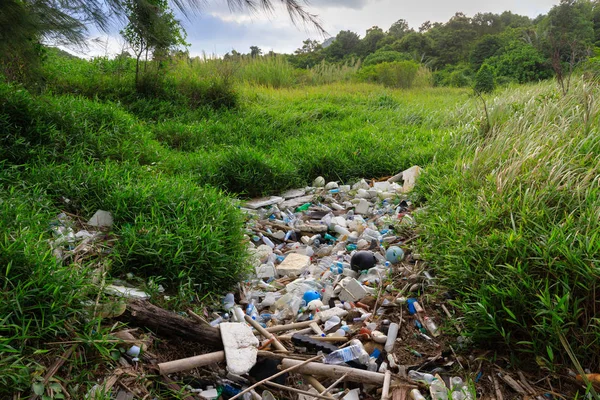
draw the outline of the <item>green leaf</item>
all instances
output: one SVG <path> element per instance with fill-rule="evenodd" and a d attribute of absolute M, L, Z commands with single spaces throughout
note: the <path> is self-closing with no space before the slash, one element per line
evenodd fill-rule
<path fill-rule="evenodd" d="M 45 388 L 44 384 L 40 382 L 36 382 L 32 384 L 32 389 L 35 394 L 39 396 L 43 395 Z"/>

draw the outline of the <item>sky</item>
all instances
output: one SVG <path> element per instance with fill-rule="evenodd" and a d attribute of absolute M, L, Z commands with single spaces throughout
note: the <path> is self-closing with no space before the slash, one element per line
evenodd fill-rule
<path fill-rule="evenodd" d="M 226 0 L 207 0 L 201 11 L 187 18 L 177 13 L 188 35 L 189 49 L 191 56 L 198 56 L 203 54 L 221 56 L 234 49 L 242 53 L 248 53 L 250 46 L 259 46 L 265 53 L 271 50 L 280 53 L 291 53 L 302 45 L 302 41 L 308 38 L 322 41 L 327 37 L 308 27 L 293 25 L 285 9 L 278 5 L 272 13 L 251 13 L 247 11 L 230 11 Z M 406 19 L 412 28 L 417 29 L 424 21 L 445 22 L 459 10 L 470 17 L 479 12 L 489 12 L 500 13 L 507 10 L 532 17 L 546 12 L 560 0 L 507 0 L 500 2 L 495 0 L 312 0 L 305 8 L 312 13 L 317 14 L 328 34 L 334 36 L 341 30 L 351 30 L 363 36 L 369 27 L 378 26 L 386 31 L 397 19 Z M 115 34 L 103 34 L 91 29 L 89 50 L 78 52 L 79 56 L 112 55 L 120 53 L 126 46 L 115 29 Z M 277 4 L 281 0 L 271 0 Z"/>

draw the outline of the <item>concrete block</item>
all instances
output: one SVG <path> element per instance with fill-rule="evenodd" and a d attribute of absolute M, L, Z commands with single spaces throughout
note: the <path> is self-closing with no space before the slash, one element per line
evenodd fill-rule
<path fill-rule="evenodd" d="M 311 262 L 310 257 L 302 254 L 294 253 L 289 253 L 281 264 L 276 267 L 277 273 L 281 276 L 298 276 L 304 272 L 309 266 Z"/>
<path fill-rule="evenodd" d="M 347 302 L 355 302 L 359 301 L 365 297 L 368 293 L 364 286 L 359 283 L 356 279 L 350 279 L 343 287 L 339 295 L 340 300 Z"/>
<path fill-rule="evenodd" d="M 227 366 L 227 370 L 233 374 L 242 375 L 246 374 L 256 363 L 259 342 L 253 333 L 251 328 L 244 323 L 236 323 L 222 322 L 219 326 L 221 332 L 221 336 L 224 348 Z"/>

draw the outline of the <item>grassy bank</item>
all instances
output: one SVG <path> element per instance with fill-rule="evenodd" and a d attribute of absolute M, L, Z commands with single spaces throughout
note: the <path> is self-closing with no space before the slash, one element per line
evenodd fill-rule
<path fill-rule="evenodd" d="M 480 343 L 490 343 L 535 356 L 540 367 L 554 372 L 558 363 L 572 365 L 569 352 L 591 371 L 598 370 L 600 329 L 597 317 L 598 300 L 596 287 L 600 273 L 600 159 L 599 110 L 596 100 L 600 93 L 597 84 L 579 81 L 564 98 L 553 81 L 503 91 L 488 99 L 492 129 L 487 133 L 482 128 L 480 105 L 470 102 L 458 111 L 457 117 L 463 124 L 463 134 L 455 137 L 454 147 L 461 149 L 461 155 L 455 160 L 429 168 L 420 188 L 428 206 L 421 219 L 423 231 L 422 244 L 443 283 L 460 294 L 456 304 L 463 310 L 469 330 Z"/>
<path fill-rule="evenodd" d="M 247 269 L 242 238 L 242 217 L 229 195 L 253 196 L 304 185 L 320 174 L 335 180 L 391 175 L 415 163 L 423 165 L 452 156 L 447 133 L 449 109 L 468 98 L 466 91 L 434 89 L 399 91 L 369 84 L 340 84 L 277 89 L 240 84 L 235 87 L 237 107 L 190 107 L 184 102 L 136 95 L 134 99 L 91 96 L 94 87 L 69 93 L 68 86 L 34 95 L 22 87 L 0 83 L 0 188 L 0 228 L 1 294 L 0 311 L 0 396 L 27 389 L 41 364 L 47 364 L 45 342 L 77 337 L 90 343 L 84 349 L 87 359 L 70 379 L 87 387 L 99 365 L 109 365 L 114 345 L 103 341 L 101 321 L 88 306 L 104 299 L 97 297 L 97 286 L 89 284 L 100 266 L 109 270 L 106 280 L 132 273 L 138 278 L 131 282 L 154 291 L 160 282 L 171 296 L 171 301 L 161 305 L 178 310 L 201 305 L 197 300 L 212 292 L 220 292 L 240 280 Z M 58 213 L 65 211 L 86 221 L 97 209 L 112 211 L 114 243 L 107 254 L 80 262 L 60 262 L 54 256 L 49 242 Z M 63 349 L 58 348 L 47 355 L 56 358 Z M 88 82 L 76 74 L 81 84 Z"/>

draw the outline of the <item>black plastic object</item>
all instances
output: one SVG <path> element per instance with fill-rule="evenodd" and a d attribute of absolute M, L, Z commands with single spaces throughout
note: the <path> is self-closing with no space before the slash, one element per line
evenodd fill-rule
<path fill-rule="evenodd" d="M 276 360 L 265 358 L 259 358 L 256 364 L 252 368 L 249 372 L 249 375 L 257 381 L 260 381 L 267 378 L 272 376 L 279 372 L 278 366 L 281 364 L 280 360 Z M 288 376 L 287 372 L 273 379 L 273 382 L 284 385 L 286 381 Z"/>
<path fill-rule="evenodd" d="M 371 251 L 358 251 L 352 256 L 350 264 L 351 264 L 351 269 L 358 272 L 358 271 L 367 270 L 375 266 L 377 261 L 374 255 Z"/>
<path fill-rule="evenodd" d="M 301 347 L 305 347 L 309 350 L 314 351 L 321 351 L 326 354 L 332 353 L 334 351 L 338 350 L 338 347 L 330 343 L 316 340 L 309 337 L 309 336 L 301 334 L 294 334 L 292 337 L 292 343 L 297 346 Z"/>

